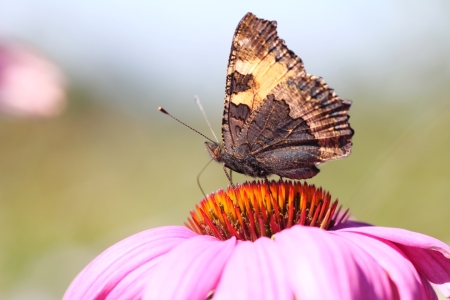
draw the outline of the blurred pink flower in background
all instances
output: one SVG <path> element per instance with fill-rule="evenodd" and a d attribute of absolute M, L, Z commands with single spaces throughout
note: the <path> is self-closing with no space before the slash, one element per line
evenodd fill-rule
<path fill-rule="evenodd" d="M 67 100 L 66 95 L 66 81 L 60 69 L 55 65 L 40 55 L 30 49 L 18 44 L 4 43 L 0 45 L 0 113 L 20 117 L 29 117 L 33 118 L 48 117 L 54 117 L 60 115 L 65 108 Z"/>
<path fill-rule="evenodd" d="M 430 283 L 439 289 L 446 297 L 450 297 L 450 246 L 432 237 L 402 229 L 372 226 L 367 224 L 349 221 L 336 211 L 337 201 L 333 205 L 328 194 L 313 186 L 282 183 L 271 184 L 271 192 L 264 191 L 265 185 L 249 184 L 210 195 L 198 205 L 189 222 L 189 228 L 178 226 L 161 227 L 141 232 L 125 239 L 107 249 L 89 264 L 73 281 L 64 296 L 64 300 L 87 299 L 298 299 L 438 299 Z M 301 217 L 308 207 L 311 216 L 317 213 L 324 217 Z"/>

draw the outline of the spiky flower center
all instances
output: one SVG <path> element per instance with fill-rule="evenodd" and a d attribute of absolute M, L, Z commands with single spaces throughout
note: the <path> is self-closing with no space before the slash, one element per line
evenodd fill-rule
<path fill-rule="evenodd" d="M 191 211 L 191 215 L 186 226 L 199 234 L 210 235 L 222 240 L 226 240 L 234 236 L 238 239 L 254 241 L 262 236 L 271 237 L 278 232 L 296 225 L 319 227 L 326 230 L 348 219 L 348 210 L 341 214 L 337 199 L 332 202 L 330 194 L 320 188 L 304 183 L 279 180 L 281 181 L 261 182 L 254 181 L 239 185 L 234 188 L 230 187 L 225 191 L 221 190 L 208 196 L 197 205 L 195 210 Z"/>

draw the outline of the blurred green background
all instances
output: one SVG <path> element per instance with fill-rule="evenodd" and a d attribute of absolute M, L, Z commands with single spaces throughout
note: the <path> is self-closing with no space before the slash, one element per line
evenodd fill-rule
<path fill-rule="evenodd" d="M 44 53 L 64 70 L 70 81 L 68 110 L 60 117 L 48 120 L 27 120 L 0 116 L 0 299 L 59 299 L 78 272 L 105 248 L 130 235 L 152 227 L 183 223 L 202 195 L 196 183 L 196 176 L 209 160 L 202 138 L 157 111 L 159 105 L 209 137 L 209 130 L 193 100 L 195 94 L 199 96 L 215 130 L 219 135 L 227 63 L 232 35 L 239 20 L 249 10 L 259 17 L 278 21 L 279 34 L 291 49 L 302 58 L 309 73 L 320 76 L 343 98 L 353 100 L 350 123 L 355 130 L 353 153 L 350 157 L 322 165 L 320 174 L 310 181 L 331 192 L 357 219 L 381 226 L 398 227 L 429 234 L 450 244 L 450 3 L 446 1 L 343 1 L 227 1 L 220 4 L 204 1 L 95 1 L 20 0 L 7 2 L 0 12 L 0 36 L 22 40 Z M 202 186 L 208 193 L 227 186 L 228 182 L 219 164 L 211 164 L 201 177 Z M 235 182 L 241 182 L 250 178 L 235 176 Z"/>

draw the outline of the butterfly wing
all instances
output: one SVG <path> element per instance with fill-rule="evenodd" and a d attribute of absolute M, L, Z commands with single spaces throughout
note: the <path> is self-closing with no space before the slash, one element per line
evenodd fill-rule
<path fill-rule="evenodd" d="M 270 91 L 274 88 L 285 78 L 292 76 L 297 76 L 304 71 L 302 61 L 291 51 L 285 46 L 284 41 L 278 38 L 276 29 L 277 22 L 259 19 L 251 13 L 247 13 L 240 22 L 237 27 L 233 38 L 227 73 L 224 113 L 222 123 L 222 132 L 226 150 L 231 153 L 235 144 L 247 120 L 255 109 L 259 107 Z"/>
<path fill-rule="evenodd" d="M 281 83 L 271 91 L 256 113 L 250 117 L 236 143 L 240 145 L 249 145 L 248 153 L 255 157 L 268 174 L 275 174 L 285 177 L 299 179 L 309 178 L 318 173 L 317 165 L 328 160 L 346 157 L 351 153 L 353 131 L 348 122 L 348 111 L 352 102 L 339 98 L 325 83 L 321 78 L 307 74 L 301 78 L 294 80 L 289 79 Z"/>
<path fill-rule="evenodd" d="M 279 39 L 276 29 L 276 22 L 259 19 L 249 12 L 239 23 L 234 36 L 227 74 L 227 80 L 224 116 L 222 130 L 226 150 L 238 158 L 250 155 L 257 159 L 259 167 L 266 173 L 299 179 L 311 177 L 318 173 L 317 165 L 325 161 L 344 157 L 350 155 L 353 132 L 348 122 L 348 112 L 351 102 L 340 98 L 325 83 L 322 79 L 306 73 L 300 58 L 287 48 L 283 40 Z"/>

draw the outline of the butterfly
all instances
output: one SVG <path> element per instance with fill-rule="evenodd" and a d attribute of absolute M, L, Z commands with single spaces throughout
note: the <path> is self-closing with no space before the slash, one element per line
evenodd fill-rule
<path fill-rule="evenodd" d="M 348 112 L 352 102 L 338 97 L 321 78 L 306 73 L 302 60 L 292 51 L 288 49 L 284 41 L 277 36 L 277 22 L 260 19 L 251 13 L 247 13 L 238 24 L 233 37 L 227 72 L 224 110 L 222 122 L 222 144 L 211 141 L 204 142 L 213 160 L 222 163 L 230 183 L 232 181 L 225 168 L 253 177 L 266 178 L 272 174 L 292 179 L 305 179 L 313 177 L 319 172 L 318 165 L 327 161 L 345 157 L 351 154 L 353 130 L 350 126 Z"/>

